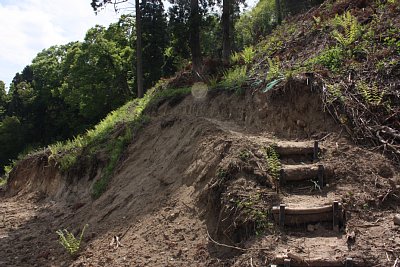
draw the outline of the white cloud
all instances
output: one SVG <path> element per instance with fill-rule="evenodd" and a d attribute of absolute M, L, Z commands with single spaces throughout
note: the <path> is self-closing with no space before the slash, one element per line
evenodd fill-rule
<path fill-rule="evenodd" d="M 111 7 L 101 12 L 96 16 L 93 11 L 90 5 L 91 0 L 30 0 L 10 1 L 0 0 L 0 80 L 4 80 L 8 86 L 16 72 L 20 72 L 27 65 L 28 65 L 38 52 L 53 45 L 57 45 L 64 44 L 71 41 L 82 40 L 87 30 L 97 24 L 107 25 L 118 20 L 118 15 L 116 15 Z"/>

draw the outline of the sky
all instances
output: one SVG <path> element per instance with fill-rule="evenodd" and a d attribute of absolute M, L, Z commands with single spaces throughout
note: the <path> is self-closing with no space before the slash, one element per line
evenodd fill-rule
<path fill-rule="evenodd" d="M 0 0 L 0 80 L 4 81 L 7 87 L 17 72 L 21 72 L 25 66 L 30 64 L 32 60 L 40 51 L 53 45 L 61 45 L 73 41 L 80 41 L 84 38 L 86 31 L 97 24 L 107 26 L 111 23 L 118 21 L 119 15 L 115 13 L 113 7 L 109 6 L 104 10 L 95 15 L 90 5 L 91 0 L 71 0 L 67 1 L 63 0 Z M 250 0 L 252 6 L 258 0 Z"/>

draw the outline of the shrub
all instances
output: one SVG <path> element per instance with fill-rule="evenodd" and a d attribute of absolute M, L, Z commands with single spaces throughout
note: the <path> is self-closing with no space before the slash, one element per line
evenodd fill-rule
<path fill-rule="evenodd" d="M 332 71 L 338 71 L 340 68 L 342 64 L 345 54 L 342 48 L 336 46 L 322 51 L 319 55 L 314 58 L 311 59 L 306 62 L 306 65 L 321 65 L 327 68 Z"/>

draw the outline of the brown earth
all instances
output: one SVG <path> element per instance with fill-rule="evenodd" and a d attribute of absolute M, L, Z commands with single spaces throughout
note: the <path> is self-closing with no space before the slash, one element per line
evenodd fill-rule
<path fill-rule="evenodd" d="M 191 95 L 179 103 L 165 103 L 151 110 L 152 121 L 136 135 L 118 165 L 107 191 L 97 201 L 90 198 L 90 188 L 99 177 L 103 166 L 101 153 L 97 154 L 98 163 L 93 166 L 84 166 L 78 171 L 63 176 L 49 161 L 47 151 L 37 154 L 19 163 L 10 175 L 8 187 L 0 192 L 0 266 L 265 266 L 290 258 L 293 266 L 343 266 L 346 257 L 352 257 L 356 266 L 392 266 L 400 254 L 400 227 L 393 224 L 393 216 L 399 212 L 399 168 L 378 153 L 352 144 L 343 132 L 323 110 L 318 91 L 301 82 L 293 83 L 285 89 L 264 94 L 248 91 L 244 97 L 218 92 L 209 93 L 206 99 L 194 99 Z M 282 203 L 291 208 L 306 208 L 330 205 L 334 201 L 340 201 L 344 209 L 344 219 L 339 231 L 334 231 L 330 222 L 305 223 L 287 227 L 278 227 L 272 217 L 271 208 Z M 326 167 L 326 187 L 320 188 L 307 177 L 299 183 L 293 182 L 280 186 L 277 180 L 270 174 L 263 150 L 273 144 L 281 157 L 282 166 L 288 173 L 299 166 L 316 166 L 311 153 L 314 140 L 320 140 L 320 163 Z M 80 253 L 75 257 L 69 256 L 57 241 L 56 230 L 66 228 L 77 234 L 85 224 L 89 224 Z M 121 243 L 117 246 L 114 241 L 116 236 Z"/>

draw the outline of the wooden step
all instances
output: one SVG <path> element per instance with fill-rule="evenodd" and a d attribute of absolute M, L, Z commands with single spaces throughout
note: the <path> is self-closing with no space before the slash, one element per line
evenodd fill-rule
<path fill-rule="evenodd" d="M 274 147 L 275 151 L 282 157 L 289 157 L 295 155 L 308 155 L 312 157 L 310 158 L 318 159 L 318 153 L 322 153 L 325 149 L 321 147 L 317 141 L 313 141 L 315 142 L 277 142 Z"/>
<path fill-rule="evenodd" d="M 290 182 L 296 182 L 310 180 L 317 180 L 320 186 L 323 187 L 327 182 L 327 178 L 332 177 L 334 172 L 332 168 L 328 166 L 325 166 L 321 164 L 304 164 L 300 165 L 283 165 L 280 174 L 280 184 L 282 187 L 285 183 Z"/>
<path fill-rule="evenodd" d="M 315 207 L 288 207 L 284 204 L 272 208 L 272 212 L 274 220 L 278 224 L 282 227 L 287 226 L 293 226 L 316 223 L 325 222 L 331 222 L 334 230 L 339 230 L 339 225 L 343 224 L 344 220 L 344 210 L 342 204 L 337 201 L 335 201 L 330 205 Z"/>

